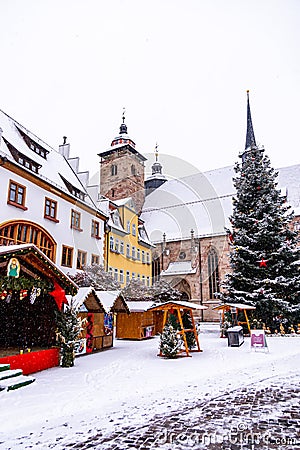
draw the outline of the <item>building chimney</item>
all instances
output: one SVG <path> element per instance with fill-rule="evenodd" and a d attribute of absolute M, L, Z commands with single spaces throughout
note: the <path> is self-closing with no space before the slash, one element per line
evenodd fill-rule
<path fill-rule="evenodd" d="M 59 144 L 59 153 L 67 159 L 69 159 L 70 151 L 70 144 L 67 143 L 67 138 L 65 135 L 63 138 L 63 142 L 60 146 Z"/>

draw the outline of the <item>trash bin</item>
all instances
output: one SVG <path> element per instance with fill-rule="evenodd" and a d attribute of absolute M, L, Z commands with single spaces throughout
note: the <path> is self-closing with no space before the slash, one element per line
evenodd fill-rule
<path fill-rule="evenodd" d="M 240 326 L 235 326 L 227 329 L 228 337 L 228 346 L 231 347 L 238 347 L 242 345 L 244 341 L 243 328 Z"/>

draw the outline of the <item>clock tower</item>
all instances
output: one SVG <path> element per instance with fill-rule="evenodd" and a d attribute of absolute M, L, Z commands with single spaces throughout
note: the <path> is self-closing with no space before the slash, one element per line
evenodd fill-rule
<path fill-rule="evenodd" d="M 114 201 L 130 197 L 133 199 L 136 208 L 136 212 L 140 213 L 145 199 L 144 180 L 144 163 L 147 159 L 136 150 L 136 146 L 134 142 L 129 136 L 127 131 L 127 127 L 125 123 L 125 113 L 123 110 L 122 122 L 118 136 L 114 138 L 109 149 L 97 155 L 101 157 L 100 164 L 100 194 Z"/>

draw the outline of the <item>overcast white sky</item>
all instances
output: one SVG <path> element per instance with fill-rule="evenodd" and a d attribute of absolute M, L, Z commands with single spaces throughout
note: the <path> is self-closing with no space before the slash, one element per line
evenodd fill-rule
<path fill-rule="evenodd" d="M 97 153 L 106 150 L 118 132 L 124 106 L 129 134 L 142 154 L 152 154 L 158 141 L 160 153 L 181 158 L 203 171 L 233 164 L 237 159 L 238 152 L 244 148 L 246 132 L 246 89 L 250 90 L 252 117 L 257 141 L 264 145 L 274 168 L 299 163 L 299 145 L 300 63 L 299 59 L 300 0 L 56 0 L 0 0 L 1 13 L 0 44 L 1 67 L 0 108 L 17 120 L 56 149 L 64 136 L 71 142 L 71 156 L 81 156 L 80 169 L 94 171 L 98 162 Z"/>

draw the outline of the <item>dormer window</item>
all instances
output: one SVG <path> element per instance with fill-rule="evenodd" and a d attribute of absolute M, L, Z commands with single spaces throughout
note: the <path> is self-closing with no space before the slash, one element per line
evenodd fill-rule
<path fill-rule="evenodd" d="M 24 155 L 20 152 L 3 137 L 3 138 L 5 142 L 15 161 L 17 162 L 24 167 L 32 171 L 33 172 L 38 173 L 38 169 L 42 166 L 40 164 Z"/>
<path fill-rule="evenodd" d="M 47 155 L 50 152 L 44 148 L 39 144 L 36 142 L 31 138 L 23 131 L 21 129 L 17 127 L 20 133 L 28 147 L 34 152 L 45 159 L 46 159 Z"/>
<path fill-rule="evenodd" d="M 69 182 L 60 174 L 61 177 L 66 186 L 70 193 L 76 197 L 81 200 L 84 200 L 86 194 L 75 187 Z"/>

